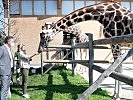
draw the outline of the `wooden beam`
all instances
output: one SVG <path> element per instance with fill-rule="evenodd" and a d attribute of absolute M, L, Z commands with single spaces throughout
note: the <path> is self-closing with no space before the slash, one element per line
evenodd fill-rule
<path fill-rule="evenodd" d="M 73 46 L 69 45 L 49 45 L 51 46 L 47 46 L 47 48 L 62 48 L 63 49 L 64 48 L 69 49 Z"/>
<path fill-rule="evenodd" d="M 109 75 L 111 77 L 115 79 L 125 83 L 129 85 L 133 86 L 133 78 L 122 74 L 121 73 L 113 72 L 113 73 Z M 93 69 L 101 73 L 103 73 L 106 69 L 103 68 L 99 66 L 95 65 L 93 65 Z"/>
<path fill-rule="evenodd" d="M 44 60 L 44 63 L 88 63 L 90 61 L 88 60 Z M 109 63 L 109 61 L 99 60 L 94 60 L 94 63 Z"/>
<path fill-rule="evenodd" d="M 62 0 L 57 0 L 57 4 L 59 10 L 60 9 L 62 8 Z"/>
<path fill-rule="evenodd" d="M 111 37 L 113 38 L 108 38 L 96 40 L 93 41 L 93 44 L 96 45 L 110 44 L 114 44 L 127 43 L 132 43 L 133 41 L 133 35 L 131 34 L 128 35 L 118 36 Z"/>
<path fill-rule="evenodd" d="M 60 48 L 65 49 L 76 48 L 74 49 L 78 48 L 81 48 L 88 49 L 89 46 L 87 45 L 90 43 L 87 42 L 85 43 L 76 44 L 75 46 L 67 45 L 51 45 L 46 47 L 49 48 Z M 108 47 L 104 46 L 93 46 L 95 50 L 96 49 L 108 49 Z M 49 49 L 49 51 L 56 51 L 60 49 L 58 49 Z M 48 50 L 44 50 L 42 51 L 46 51 Z"/>
<path fill-rule="evenodd" d="M 94 54 L 93 41 L 93 35 L 92 34 L 88 34 L 89 40 L 89 45 L 88 43 L 89 47 L 89 65 L 88 63 L 89 71 L 89 84 L 92 85 L 93 83 L 93 68 L 94 58 Z"/>
<path fill-rule="evenodd" d="M 124 44 L 128 43 L 132 43 L 133 41 L 133 34 L 128 34 L 130 35 L 116 36 L 115 36 L 111 38 L 107 38 L 95 40 L 93 41 L 93 45 L 99 45 L 112 44 L 119 44 L 122 43 L 120 44 L 124 43 L 122 44 L 126 43 Z M 78 48 L 82 47 L 83 48 L 87 48 L 88 46 L 88 42 L 84 42 L 86 43 L 80 43 L 75 45 L 73 48 Z"/>
<path fill-rule="evenodd" d="M 115 79 L 125 83 L 129 85 L 133 86 L 133 78 L 122 74 L 121 73 L 113 72 L 108 76 L 114 78 Z M 103 73 L 106 69 L 101 67 L 97 65 L 93 65 L 93 69 L 101 73 Z M 87 66 L 87 64 L 83 63 L 81 63 L 82 65 Z"/>

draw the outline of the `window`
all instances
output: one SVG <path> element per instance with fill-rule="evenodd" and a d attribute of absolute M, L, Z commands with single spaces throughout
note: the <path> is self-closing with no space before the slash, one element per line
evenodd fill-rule
<path fill-rule="evenodd" d="M 20 14 L 20 2 L 18 1 L 10 1 L 10 14 Z"/>
<path fill-rule="evenodd" d="M 130 2 L 121 2 L 121 4 L 125 7 L 129 9 L 131 9 L 130 6 Z"/>
<path fill-rule="evenodd" d="M 131 2 L 131 10 L 133 10 L 133 2 Z"/>
<path fill-rule="evenodd" d="M 103 2 L 101 1 L 96 1 L 97 4 Z"/>
<path fill-rule="evenodd" d="M 73 1 L 74 0 L 63 0 L 62 3 L 62 14 L 65 15 L 66 15 L 72 12 L 73 10 L 74 12 Z"/>
<path fill-rule="evenodd" d="M 22 1 L 22 15 L 32 15 L 32 1 Z"/>
<path fill-rule="evenodd" d="M 45 10 L 44 5 L 44 0 L 43 1 L 41 0 L 37 0 L 39 1 L 34 1 L 34 15 L 44 15 Z"/>
<path fill-rule="evenodd" d="M 89 6 L 95 4 L 95 1 L 91 1 L 89 0 L 87 1 L 86 2 L 86 6 Z"/>
<path fill-rule="evenodd" d="M 57 15 L 57 0 L 47 0 L 46 3 L 46 15 Z"/>
<path fill-rule="evenodd" d="M 57 14 L 62 15 L 66 15 L 74 11 L 75 10 L 79 9 L 85 6 L 89 6 L 94 4 L 102 2 L 102 0 L 62 0 L 62 5 L 61 9 L 58 9 L 57 5 L 57 1 L 59 0 L 10 0 L 10 13 L 13 15 L 59 15 Z M 122 0 L 121 4 L 125 7 L 129 9 L 133 10 L 133 2 L 129 2 Z"/>
<path fill-rule="evenodd" d="M 76 10 L 85 6 L 84 3 L 84 1 L 75 1 L 75 10 Z"/>

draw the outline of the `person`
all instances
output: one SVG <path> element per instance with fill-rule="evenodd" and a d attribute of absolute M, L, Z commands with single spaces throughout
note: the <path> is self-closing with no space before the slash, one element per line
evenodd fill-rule
<path fill-rule="evenodd" d="M 12 36 L 7 36 L 4 41 L 4 45 L 0 46 L 0 74 L 1 88 L 0 96 L 0 100 L 8 100 L 8 92 L 10 87 L 11 75 L 12 71 L 11 73 L 11 69 L 13 66 L 13 60 L 11 52 L 11 47 L 14 46 L 14 41 Z"/>
<path fill-rule="evenodd" d="M 20 83 L 20 69 L 21 67 L 20 62 L 20 58 L 19 54 L 20 56 L 19 52 L 20 54 L 21 45 L 19 43 L 17 46 L 17 51 L 15 53 L 14 57 L 14 61 L 16 61 L 16 84 L 19 85 Z"/>
<path fill-rule="evenodd" d="M 22 87 L 23 95 L 22 96 L 26 98 L 30 98 L 30 97 L 27 92 L 28 78 L 29 71 L 30 65 L 29 63 L 31 59 L 28 55 L 26 55 L 25 45 L 22 45 L 21 48 L 19 55 L 20 53 L 19 57 L 20 56 L 21 69 L 22 79 Z"/>

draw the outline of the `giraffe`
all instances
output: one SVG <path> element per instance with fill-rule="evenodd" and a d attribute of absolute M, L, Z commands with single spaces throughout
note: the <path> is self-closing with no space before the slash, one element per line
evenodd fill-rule
<path fill-rule="evenodd" d="M 123 35 L 132 34 L 133 32 L 133 11 L 130 10 L 122 6 L 119 2 L 114 2 L 116 1 L 112 0 L 108 2 L 105 2 L 84 7 L 74 11 L 71 13 L 65 16 L 59 20 L 53 25 L 52 26 L 48 31 L 47 29 L 48 33 L 51 29 L 52 30 L 49 34 L 49 40 L 52 40 L 53 38 L 58 32 L 66 30 L 69 27 L 81 22 L 91 20 L 95 20 L 102 24 L 104 28 L 103 31 L 104 37 L 107 38 L 115 36 L 119 36 Z M 111 47 L 112 49 L 112 53 L 115 61 L 116 58 L 117 60 L 118 55 L 122 54 L 121 53 L 120 48 L 121 48 L 121 44 L 117 44 L 113 45 L 112 43 Z M 119 92 L 120 86 L 121 85 L 117 84 L 121 82 L 115 81 L 115 88 L 114 95 L 119 98 L 120 94 Z M 70 34 L 72 34 L 79 37 L 81 41 L 82 42 L 88 41 L 86 39 L 86 35 L 84 34 L 76 33 L 74 32 Z M 122 72 L 121 67 L 120 65 L 119 68 L 116 69 L 117 72 Z M 38 51 L 39 52 L 43 51 L 41 49 L 40 50 L 41 46 L 40 44 Z M 39 40 L 42 41 L 44 40 Z"/>

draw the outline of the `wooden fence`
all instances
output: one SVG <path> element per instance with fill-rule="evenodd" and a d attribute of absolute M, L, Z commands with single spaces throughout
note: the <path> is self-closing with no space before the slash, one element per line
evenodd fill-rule
<path fill-rule="evenodd" d="M 123 53 L 125 54 L 119 56 L 113 64 L 109 66 L 106 70 L 99 66 L 93 64 L 99 62 L 101 63 L 106 62 L 106 63 L 109 61 L 95 61 L 94 58 L 94 49 L 97 48 L 105 48 L 101 46 L 95 46 L 98 45 L 113 44 L 128 43 L 132 43 L 133 41 L 133 35 L 126 35 L 109 38 L 96 40 L 93 40 L 93 35 L 91 34 L 87 34 L 89 37 L 89 42 L 77 44 L 73 43 L 70 47 L 70 45 L 52 46 L 48 46 L 48 48 L 59 48 L 61 49 L 68 48 L 73 50 L 72 52 L 73 54 L 72 60 L 46 60 L 43 62 L 48 63 L 78 63 L 83 65 L 89 68 L 89 84 L 91 84 L 91 86 L 84 92 L 81 95 L 78 99 L 79 100 L 85 100 L 86 96 L 87 96 L 94 92 L 103 81 L 103 80 L 109 76 L 120 81 L 132 86 L 133 86 L 133 78 L 123 75 L 120 73 L 113 72 L 122 62 L 132 55 L 133 55 L 133 48 L 131 49 L 126 53 Z M 75 50 L 77 48 L 89 48 L 89 60 L 75 60 L 74 50 Z M 97 80 L 93 83 L 93 70 L 95 70 L 102 73 Z M 74 72 L 74 68 L 72 68 L 73 74 Z"/>

